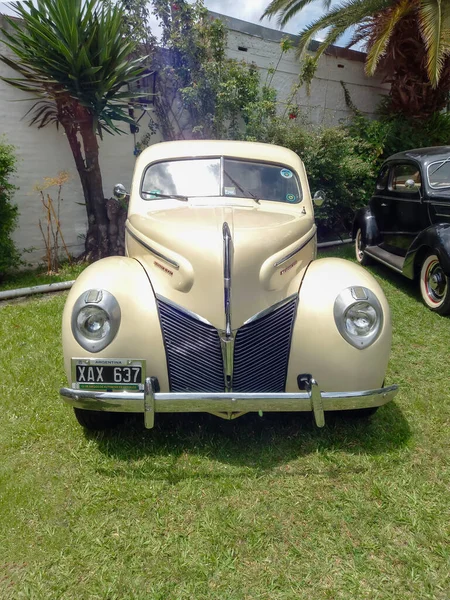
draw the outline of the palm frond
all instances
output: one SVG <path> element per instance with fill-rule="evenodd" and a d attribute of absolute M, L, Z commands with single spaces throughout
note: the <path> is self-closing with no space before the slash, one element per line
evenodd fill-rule
<path fill-rule="evenodd" d="M 388 7 L 393 0 L 347 0 L 334 8 L 329 10 L 327 14 L 312 22 L 300 32 L 297 53 L 299 57 L 302 57 L 308 48 L 310 42 L 317 33 L 325 29 L 331 28 L 325 39 L 333 39 L 335 34 L 334 30 L 339 31 L 339 37 L 348 29 L 356 25 L 360 22 Z M 322 43 L 317 53 L 317 59 L 324 52 L 331 42 L 326 43 Z"/>
<path fill-rule="evenodd" d="M 8 18 L 10 30 L 2 30 L 5 44 L 14 56 L 0 55 L 0 60 L 16 71 L 19 77 L 2 79 L 24 91 L 31 92 L 42 99 L 57 98 L 63 93 L 89 110 L 95 120 L 108 124 L 102 116 L 107 105 L 117 99 L 123 107 L 127 105 L 123 91 L 127 84 L 139 78 L 142 73 L 145 58 L 129 60 L 136 48 L 136 42 L 123 39 L 121 27 L 124 12 L 116 6 L 107 6 L 100 0 L 36 0 L 23 0 L 12 5 L 14 11 L 21 20 L 20 24 Z M 121 112 L 115 112 L 122 121 Z"/>
<path fill-rule="evenodd" d="M 400 0 L 384 17 L 378 20 L 378 26 L 376 34 L 376 38 L 370 46 L 367 56 L 365 70 L 370 77 L 375 73 L 377 66 L 380 60 L 385 53 L 388 43 L 395 28 L 401 19 L 414 10 L 414 5 L 411 4 L 410 0 Z"/>
<path fill-rule="evenodd" d="M 277 24 L 282 27 L 294 16 L 315 0 L 273 0 L 267 7 L 261 17 L 261 19 L 268 17 L 270 18 L 278 14 Z M 326 10 L 331 0 L 324 0 Z"/>
<path fill-rule="evenodd" d="M 450 8 L 448 3 L 440 0 L 422 0 L 419 13 L 419 17 L 422 35 L 427 49 L 427 70 L 430 81 L 433 87 L 437 87 L 446 57 L 450 55 Z"/>

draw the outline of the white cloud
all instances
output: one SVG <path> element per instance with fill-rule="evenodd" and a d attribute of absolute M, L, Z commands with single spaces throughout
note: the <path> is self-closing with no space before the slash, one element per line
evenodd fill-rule
<path fill-rule="evenodd" d="M 265 18 L 261 21 L 261 16 L 271 0 L 251 0 L 247 2 L 236 2 L 236 0 L 205 0 L 205 6 L 209 9 L 222 14 L 265 26 L 274 29 L 279 29 L 276 16 L 271 19 Z M 311 4 L 306 7 L 285 26 L 283 30 L 289 33 L 297 34 L 307 25 L 323 15 L 324 13 L 322 0 L 314 0 Z"/>

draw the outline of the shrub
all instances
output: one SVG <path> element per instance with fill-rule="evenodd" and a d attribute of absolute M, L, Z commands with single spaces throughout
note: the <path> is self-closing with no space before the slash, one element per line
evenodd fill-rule
<path fill-rule="evenodd" d="M 269 141 L 289 148 L 298 154 L 304 162 L 310 186 L 312 192 L 322 189 L 326 192 L 326 201 L 321 208 L 315 208 L 316 220 L 321 238 L 332 232 L 340 234 L 350 230 L 355 210 L 367 203 L 373 190 L 377 169 L 377 152 L 366 142 L 353 136 L 343 127 L 321 128 L 314 128 L 299 124 L 292 125 L 292 121 L 279 120 L 272 130 Z"/>
<path fill-rule="evenodd" d="M 18 213 L 18 209 L 11 201 L 12 195 L 16 187 L 10 183 L 10 177 L 15 172 L 16 166 L 16 158 L 13 151 L 13 147 L 5 143 L 5 141 L 0 139 L 0 280 L 6 272 L 20 264 L 20 256 L 11 238 L 11 235 L 17 223 Z"/>
<path fill-rule="evenodd" d="M 392 114 L 388 112 L 384 102 L 382 102 L 379 109 L 378 120 L 368 119 L 356 110 L 352 121 L 347 127 L 349 134 L 369 145 L 378 156 L 378 166 L 391 155 L 410 149 L 444 145 L 448 145 L 450 141 L 450 113 L 434 113 L 429 117 L 419 121 L 400 114 Z"/>

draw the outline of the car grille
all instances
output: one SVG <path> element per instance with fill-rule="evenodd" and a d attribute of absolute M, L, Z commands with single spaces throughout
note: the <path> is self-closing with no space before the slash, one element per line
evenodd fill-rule
<path fill-rule="evenodd" d="M 171 392 L 224 392 L 224 378 L 223 361 L 219 334 L 214 327 L 158 298 L 158 305 L 167 359 L 170 387 Z M 268 314 L 242 326 L 236 334 L 234 352 L 233 391 L 242 392 L 284 392 L 292 329 L 297 303 L 295 298 Z"/>
<path fill-rule="evenodd" d="M 171 392 L 220 392 L 224 390 L 223 362 L 219 336 L 216 329 L 212 326 L 158 299 L 158 305 L 167 358 L 170 387 Z"/>
<path fill-rule="evenodd" d="M 296 307 L 296 298 L 274 310 L 274 311 L 254 321 L 244 325 L 239 329 L 236 335 L 234 354 L 233 391 L 240 392 L 284 392 L 289 355 L 291 336 Z"/>

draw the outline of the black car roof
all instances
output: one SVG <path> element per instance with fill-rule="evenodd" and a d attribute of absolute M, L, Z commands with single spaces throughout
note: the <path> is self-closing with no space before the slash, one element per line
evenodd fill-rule
<path fill-rule="evenodd" d="M 435 147 L 430 147 L 414 149 L 409 150 L 395 154 L 389 157 L 386 162 L 394 160 L 413 159 L 421 163 L 425 166 L 433 162 L 450 158 L 450 146 L 433 146 Z"/>

